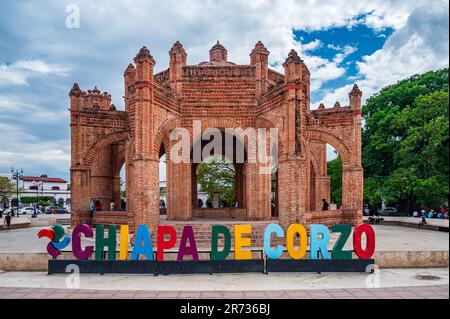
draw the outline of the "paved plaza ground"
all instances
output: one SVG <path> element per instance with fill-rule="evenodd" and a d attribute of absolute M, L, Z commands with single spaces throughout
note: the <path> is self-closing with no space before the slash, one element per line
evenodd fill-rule
<path fill-rule="evenodd" d="M 331 289 L 298 290 L 256 291 L 174 291 L 170 292 L 164 291 L 109 290 L 76 290 L 54 289 L 26 288 L 0 288 L 0 299 L 109 299 L 209 299 L 322 299 L 449 299 L 449 285 L 436 285 L 434 286 L 409 287 L 389 288 L 367 289 Z"/>
<path fill-rule="evenodd" d="M 363 289 L 369 287 L 384 288 L 416 286 L 449 285 L 449 268 L 430 268 L 428 269 L 385 269 L 377 270 L 374 274 L 358 273 L 288 273 L 254 274 L 174 275 L 160 276 L 146 275 L 91 275 L 83 274 L 78 278 L 71 274 L 65 275 L 48 275 L 43 272 L 8 272 L 0 273 L 0 287 L 26 288 L 64 289 L 68 287 L 73 287 L 73 283 L 79 282 L 77 288 L 85 290 L 113 290 L 188 291 L 251 291 L 335 289 Z"/>
<path fill-rule="evenodd" d="M 449 295 L 449 268 L 428 268 L 426 269 L 380 269 L 373 274 L 337 273 L 273 273 L 268 275 L 258 274 L 175 275 L 164 276 L 140 275 L 82 275 L 79 279 L 79 285 L 72 289 L 73 275 L 48 275 L 44 272 L 0 272 L 0 299 L 9 298 L 43 298 L 47 299 L 68 298 L 88 298 L 93 299 L 126 298 L 134 299 L 149 298 L 217 298 L 221 299 L 270 298 L 302 298 L 313 299 L 318 298 L 367 299 L 394 298 L 430 298 L 447 299 Z M 449 251 L 449 233 L 436 231 L 389 225 L 374 225 L 377 241 L 377 251 Z M 0 254 L 23 252 L 28 253 L 45 253 L 47 241 L 37 239 L 38 230 L 49 227 L 33 227 L 0 232 Z M 83 243 L 92 245 L 91 238 Z"/>

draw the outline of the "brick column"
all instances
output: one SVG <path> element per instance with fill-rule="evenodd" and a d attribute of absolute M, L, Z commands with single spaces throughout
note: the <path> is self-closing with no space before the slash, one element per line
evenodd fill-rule
<path fill-rule="evenodd" d="M 71 225 L 74 227 L 81 223 L 85 223 L 88 221 L 89 203 L 90 200 L 89 195 L 89 178 L 90 172 L 88 168 L 84 167 L 79 167 L 77 168 L 72 168 L 71 171 Z"/>
<path fill-rule="evenodd" d="M 134 86 L 135 91 L 134 96 L 134 121 L 133 126 L 135 134 L 134 133 L 135 154 L 133 160 L 133 194 L 131 195 L 134 220 L 134 228 L 140 224 L 146 224 L 153 228 L 157 226 L 160 220 L 159 205 L 159 154 L 154 154 L 153 142 L 155 126 L 154 121 L 153 78 L 153 72 L 155 61 L 146 47 L 143 47 L 135 57 L 136 71 Z"/>
<path fill-rule="evenodd" d="M 258 163 L 246 163 L 245 168 L 246 202 L 247 220 L 270 220 L 271 216 L 271 174 L 261 174 Z"/>
<path fill-rule="evenodd" d="M 167 164 L 170 171 L 167 183 L 171 187 L 167 197 L 168 219 L 171 220 L 182 220 L 186 221 L 192 219 L 192 183 L 191 176 L 192 172 L 191 163 L 174 163 L 168 159 Z"/>
<path fill-rule="evenodd" d="M 297 157 L 285 159 L 279 161 L 278 176 L 278 188 L 279 216 L 279 220 L 283 227 L 287 227 L 289 224 L 296 223 L 306 223 L 307 201 L 304 199 L 308 196 L 307 191 L 306 183 L 308 183 L 305 160 Z"/>
<path fill-rule="evenodd" d="M 354 224 L 362 223 L 363 207 L 363 169 L 359 166 L 351 166 L 349 167 L 343 167 L 342 190 L 342 209 L 354 209 L 356 213 Z"/>
<path fill-rule="evenodd" d="M 147 224 L 153 230 L 159 223 L 160 219 L 159 206 L 159 161 L 152 159 L 136 159 L 134 162 L 134 166 L 133 170 L 134 174 L 133 198 L 134 224 L 134 228 L 140 224 Z"/>

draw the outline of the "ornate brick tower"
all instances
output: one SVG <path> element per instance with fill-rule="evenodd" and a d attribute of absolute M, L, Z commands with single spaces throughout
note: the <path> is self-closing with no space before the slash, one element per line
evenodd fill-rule
<path fill-rule="evenodd" d="M 124 211 L 112 213 L 105 211 L 95 215 L 98 223 L 128 224 L 133 228 L 139 224 L 158 225 L 160 221 L 159 161 L 166 153 L 167 181 L 167 220 L 187 221 L 197 218 L 231 217 L 252 221 L 268 221 L 277 218 L 283 226 L 296 222 L 305 224 L 362 223 L 363 173 L 361 165 L 361 92 L 355 84 L 349 95 L 351 104 L 342 108 L 338 102 L 332 109 L 321 104 L 317 110 L 310 110 L 310 73 L 305 63 L 293 49 L 284 63 L 284 75 L 269 68 L 269 52 L 260 41 L 251 52 L 249 65 L 238 65 L 229 61 L 226 48 L 218 42 L 209 51 L 209 60 L 195 65 L 187 65 L 187 53 L 178 40 L 169 51 L 169 69 L 154 75 L 155 61 L 146 47 L 142 48 L 124 72 L 125 111 L 118 111 L 111 103 L 111 95 L 96 89 L 84 92 L 75 84 L 70 93 L 71 109 L 72 157 L 71 173 L 72 193 L 72 224 L 89 221 L 88 205 L 90 200 L 100 200 L 106 210 L 110 202 L 115 202 L 117 207 L 121 206 L 120 170 L 125 165 L 126 183 L 126 207 Z M 278 129 L 278 165 L 275 173 L 261 173 L 266 164 L 252 161 L 248 139 L 243 139 L 246 160 L 242 163 L 232 158 L 235 174 L 235 200 L 238 207 L 215 209 L 199 208 L 197 202 L 197 163 L 193 162 L 195 148 L 204 149 L 205 143 L 200 134 L 213 129 L 221 137 L 227 136 L 227 129 L 260 129 L 264 132 L 274 128 Z M 330 200 L 330 180 L 326 173 L 326 144 L 332 145 L 340 154 L 343 164 L 343 183 L 342 206 L 339 210 L 321 211 L 322 199 Z M 192 151 L 186 162 L 174 162 L 169 155 L 178 141 L 169 137 L 175 128 L 188 131 L 189 140 L 185 146 Z M 274 150 L 268 149 L 266 155 L 273 155 Z"/>

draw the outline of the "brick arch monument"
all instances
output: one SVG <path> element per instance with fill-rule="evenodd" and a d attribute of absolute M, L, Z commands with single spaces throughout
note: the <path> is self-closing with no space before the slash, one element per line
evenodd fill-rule
<path fill-rule="evenodd" d="M 316 223 L 346 223 L 357 224 L 362 222 L 363 196 L 363 170 L 361 166 L 361 92 L 355 84 L 349 95 L 349 106 L 341 106 L 339 102 L 329 109 L 321 104 L 317 110 L 310 110 L 310 73 L 304 61 L 292 49 L 283 65 L 284 75 L 269 68 L 268 60 L 269 52 L 260 41 L 250 53 L 249 65 L 239 65 L 228 61 L 226 49 L 218 42 L 211 48 L 209 60 L 195 65 L 187 65 L 187 53 L 178 40 L 169 51 L 169 68 L 154 75 L 155 61 L 146 47 L 142 48 L 124 72 L 125 110 L 120 111 L 113 105 L 109 94 L 98 89 L 82 91 L 76 83 L 70 92 L 71 132 L 72 155 L 71 160 L 72 225 L 88 221 L 88 208 L 90 199 L 101 199 L 106 211 L 110 202 L 120 203 L 120 170 L 124 164 L 126 173 L 126 212 L 102 213 L 105 217 L 104 223 L 128 223 L 132 229 L 139 224 L 147 224 L 154 227 L 160 223 L 159 195 L 159 162 L 162 152 L 169 154 L 174 142 L 168 137 L 174 128 L 184 128 L 193 136 L 194 121 L 200 121 L 203 130 L 209 128 L 278 128 L 278 161 L 276 190 L 271 190 L 271 174 L 259 174 L 259 164 L 247 162 L 243 164 L 242 197 L 245 220 L 272 220 L 272 191 L 277 194 L 277 213 L 279 221 L 283 226 L 296 222 L 307 224 Z M 192 163 L 173 163 L 167 155 L 167 206 L 169 219 L 189 221 L 193 216 Z M 321 212 L 321 199 L 330 200 L 330 181 L 326 169 L 326 144 L 332 145 L 340 154 L 343 160 L 343 183 L 342 206 L 339 210 Z"/>

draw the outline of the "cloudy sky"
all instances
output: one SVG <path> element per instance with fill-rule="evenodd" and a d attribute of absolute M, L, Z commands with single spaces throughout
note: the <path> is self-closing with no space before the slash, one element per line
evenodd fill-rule
<path fill-rule="evenodd" d="M 84 90 L 96 86 L 112 94 L 114 105 L 123 110 L 123 71 L 141 46 L 147 45 L 157 62 L 156 72 L 168 67 L 168 50 L 177 39 L 182 42 L 188 53 L 188 65 L 207 60 L 210 47 L 218 40 L 228 48 L 229 60 L 248 65 L 250 52 L 258 40 L 262 40 L 271 53 L 269 60 L 272 68 L 282 71 L 281 66 L 290 49 L 295 48 L 308 65 L 312 75 L 312 109 L 322 102 L 331 107 L 337 99 L 346 106 L 352 83 L 358 83 L 366 99 L 385 86 L 411 75 L 449 66 L 449 5 L 447 0 L 424 1 L 350 0 L 297 0 L 209 1 L 87 0 L 76 1 L 48 0 L 32 1 L 19 0 L 15 1 L 2 1 L 0 15 L 0 173 L 8 173 L 11 167 L 23 168 L 27 175 L 42 174 L 68 178 L 70 162 L 69 100 L 68 93 L 73 83 L 77 81 Z M 80 11 L 79 28 L 68 28 L 66 22 L 77 22 L 67 17 L 73 12 L 74 4 Z"/>

